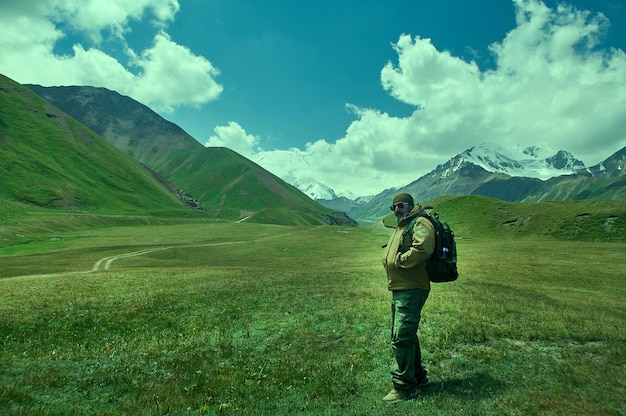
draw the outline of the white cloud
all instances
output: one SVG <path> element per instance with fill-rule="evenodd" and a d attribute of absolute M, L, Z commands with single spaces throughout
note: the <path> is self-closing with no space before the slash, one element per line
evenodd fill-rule
<path fill-rule="evenodd" d="M 174 107 L 182 105 L 199 105 L 215 99 L 222 91 L 223 87 L 215 81 L 214 77 L 219 76 L 219 71 L 204 57 L 195 55 L 187 48 L 172 42 L 167 33 L 161 32 L 156 36 L 154 46 L 144 52 L 132 64 L 144 69 L 129 89 L 129 94 L 139 101 L 156 109 L 168 112 L 173 111 Z"/>
<path fill-rule="evenodd" d="M 39 3 L 48 3 L 49 9 L 47 16 L 55 22 L 62 22 L 78 32 L 86 33 L 94 42 L 99 43 L 102 39 L 102 30 L 109 30 L 120 37 L 129 30 L 130 20 L 141 21 L 147 10 L 151 11 L 154 15 L 153 25 L 162 26 L 167 22 L 173 20 L 180 7 L 177 0 L 85 0 L 79 1 L 51 0 Z"/>
<path fill-rule="evenodd" d="M 215 135 L 210 137 L 205 144 L 206 147 L 227 147 L 246 157 L 250 157 L 255 153 L 257 153 L 260 149 L 258 148 L 259 140 L 258 136 L 249 135 L 238 123 L 231 121 L 225 126 L 218 126 L 214 128 Z"/>
<path fill-rule="evenodd" d="M 515 0 L 517 27 L 508 33 L 502 42 L 490 46 L 497 68 L 482 71 L 476 64 L 436 49 L 429 39 L 402 34 L 395 46 L 398 56 L 397 64 L 389 62 L 381 71 L 381 84 L 394 97 L 417 108 L 410 117 L 401 118 L 370 109 L 352 108 L 358 117 L 348 128 L 345 136 L 335 143 L 320 141 L 307 145 L 306 151 L 311 176 L 339 191 L 352 191 L 358 195 L 374 194 L 392 186 L 400 186 L 416 179 L 463 150 L 483 142 L 495 142 L 507 147 L 537 145 L 554 151 L 566 149 L 589 165 L 595 164 L 626 145 L 626 54 L 618 49 L 595 49 L 608 24 L 606 18 L 566 6 L 550 9 L 536 0 Z M 281 176 L 279 165 L 273 173 Z"/>
<path fill-rule="evenodd" d="M 428 109 L 432 106 L 457 98 L 457 94 L 465 94 L 468 87 L 480 81 L 480 71 L 474 62 L 468 63 L 459 58 L 453 56 L 448 52 L 439 52 L 431 43 L 430 39 L 412 38 L 408 35 L 402 35 L 394 46 L 399 58 L 398 67 L 394 67 L 390 61 L 381 72 L 381 80 L 384 88 L 390 91 L 391 95 L 403 102 Z"/>
<path fill-rule="evenodd" d="M 217 99 L 223 88 L 216 80 L 219 72 L 207 58 L 195 54 L 188 48 L 177 44 L 163 29 L 174 17 L 179 8 L 178 0 L 89 0 L 83 1 L 40 0 L 28 2 L 28 7 L 17 1 L 0 2 L 0 24 L 3 28 L 3 35 L 0 39 L 0 72 L 21 83 L 33 83 L 45 85 L 88 85 L 108 88 L 129 96 L 159 111 L 170 112 L 180 106 L 196 106 Z M 138 22 L 150 15 L 156 31 L 153 45 L 138 53 L 127 46 L 123 37 L 125 33 L 131 30 L 130 22 Z M 99 47 L 103 33 L 116 39 L 124 45 L 128 67 L 117 58 L 102 51 Z M 62 39 L 73 34 L 81 34 L 91 39 L 92 45 L 87 47 L 78 43 L 73 45 L 71 54 L 60 56 L 54 52 L 56 44 Z"/>

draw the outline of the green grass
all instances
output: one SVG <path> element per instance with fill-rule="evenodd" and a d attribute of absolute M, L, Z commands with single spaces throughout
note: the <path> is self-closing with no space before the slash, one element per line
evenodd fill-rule
<path fill-rule="evenodd" d="M 375 228 L 289 227 L 248 224 L 194 224 L 122 225 L 56 230 L 56 239 L 33 239 L 30 244 L 12 246 L 0 260 L 5 279 L 0 279 L 0 414 L 13 415 L 97 414 L 101 415 L 302 414 L 314 415 L 413 414 L 454 415 L 618 415 L 626 413 L 623 373 L 626 359 L 624 243 L 565 241 L 539 235 L 522 238 L 466 238 L 458 240 L 460 281 L 435 285 L 424 310 L 421 330 L 424 355 L 434 385 L 424 390 L 418 400 L 389 406 L 380 401 L 390 388 L 389 297 L 380 260 L 380 246 L 387 241 L 387 231 Z M 116 259 L 108 271 L 89 272 L 98 259 L 142 250 L 155 249 L 147 254 Z"/>

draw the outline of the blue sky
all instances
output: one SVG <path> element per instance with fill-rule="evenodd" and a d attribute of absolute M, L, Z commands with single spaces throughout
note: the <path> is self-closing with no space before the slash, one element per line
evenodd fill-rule
<path fill-rule="evenodd" d="M 189 37 L 188 27 L 205 27 L 200 38 L 190 37 L 189 46 L 207 56 L 221 57 L 216 63 L 222 71 L 220 79 L 225 88 L 220 100 L 207 107 L 206 115 L 216 126 L 235 120 L 260 137 L 265 149 L 301 147 L 307 142 L 320 139 L 335 140 L 342 137 L 355 116 L 346 108 L 346 104 L 378 109 L 400 115 L 409 115 L 413 108 L 390 97 L 380 86 L 380 71 L 387 62 L 397 56 L 391 45 L 403 33 L 414 33 L 420 26 L 424 37 L 438 38 L 442 48 L 453 49 L 468 56 L 472 53 L 455 37 L 460 36 L 478 49 L 484 49 L 493 41 L 487 31 L 475 31 L 463 21 L 472 14 L 481 26 L 496 21 L 496 33 L 503 33 L 515 23 L 510 3 L 500 2 L 501 10 L 490 10 L 488 14 L 481 14 L 466 5 L 450 14 L 443 2 L 391 1 L 353 0 L 323 1 L 255 1 L 242 2 L 216 1 L 198 14 L 184 12 L 184 3 L 180 13 L 182 27 L 171 32 L 173 37 Z M 449 16 L 449 25 L 439 24 L 437 16 Z M 194 132 L 197 137 L 206 132 L 199 129 Z M 456 36 L 449 30 L 455 26 Z M 487 55 L 482 60 L 489 65 Z M 456 1 L 462 6 L 468 2 Z"/>
<path fill-rule="evenodd" d="M 315 178 L 340 189 L 354 188 L 357 194 L 372 193 L 413 180 L 456 154 L 482 142 L 495 142 L 509 147 L 538 145 L 554 151 L 565 149 L 592 166 L 626 145 L 626 0 L 539 1 L 535 0 L 386 0 L 110 0 L 104 3 L 94 0 L 3 0 L 0 4 L 0 23 L 4 31 L 0 43 L 0 72 L 21 83 L 48 85 L 89 85 L 110 88 L 146 104 L 205 144 L 230 147 L 255 161 L 268 160 L 273 155 L 285 158 L 284 169 L 273 172 L 284 177 L 306 167 Z"/>

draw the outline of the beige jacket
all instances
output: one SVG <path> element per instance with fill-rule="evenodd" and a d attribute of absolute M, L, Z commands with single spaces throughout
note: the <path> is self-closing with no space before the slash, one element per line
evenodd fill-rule
<path fill-rule="evenodd" d="M 419 288 L 425 290 L 430 290 L 430 282 L 428 273 L 426 269 L 426 261 L 434 251 L 435 245 L 435 230 L 430 221 L 424 217 L 417 218 L 413 228 L 412 239 L 407 228 L 412 219 L 425 213 L 423 208 L 418 202 L 413 210 L 398 221 L 398 225 L 385 248 L 382 261 L 387 275 L 389 290 L 402 290 Z"/>

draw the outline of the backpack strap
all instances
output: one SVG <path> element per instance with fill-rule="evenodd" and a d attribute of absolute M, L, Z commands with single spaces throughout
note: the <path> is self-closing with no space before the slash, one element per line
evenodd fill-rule
<path fill-rule="evenodd" d="M 413 229 L 414 227 L 416 222 L 419 217 L 420 216 L 413 217 L 405 229 L 402 234 L 402 237 L 407 234 L 411 234 L 410 235 L 412 239 Z"/>
<path fill-rule="evenodd" d="M 402 238 L 408 234 L 412 240 L 413 235 L 413 231 L 416 221 L 421 217 L 426 218 L 432 225 L 435 230 L 435 245 L 434 250 L 429 259 L 430 260 L 435 254 L 440 247 L 441 243 L 439 238 L 436 237 L 441 233 L 438 229 L 432 216 L 428 213 L 425 212 L 419 215 L 418 215 L 411 220 L 402 234 Z"/>
<path fill-rule="evenodd" d="M 421 217 L 428 219 L 431 223 L 432 225 L 433 221 L 431 215 L 425 212 L 412 218 L 403 233 L 403 236 L 408 233 L 412 234 L 416 221 Z"/>

